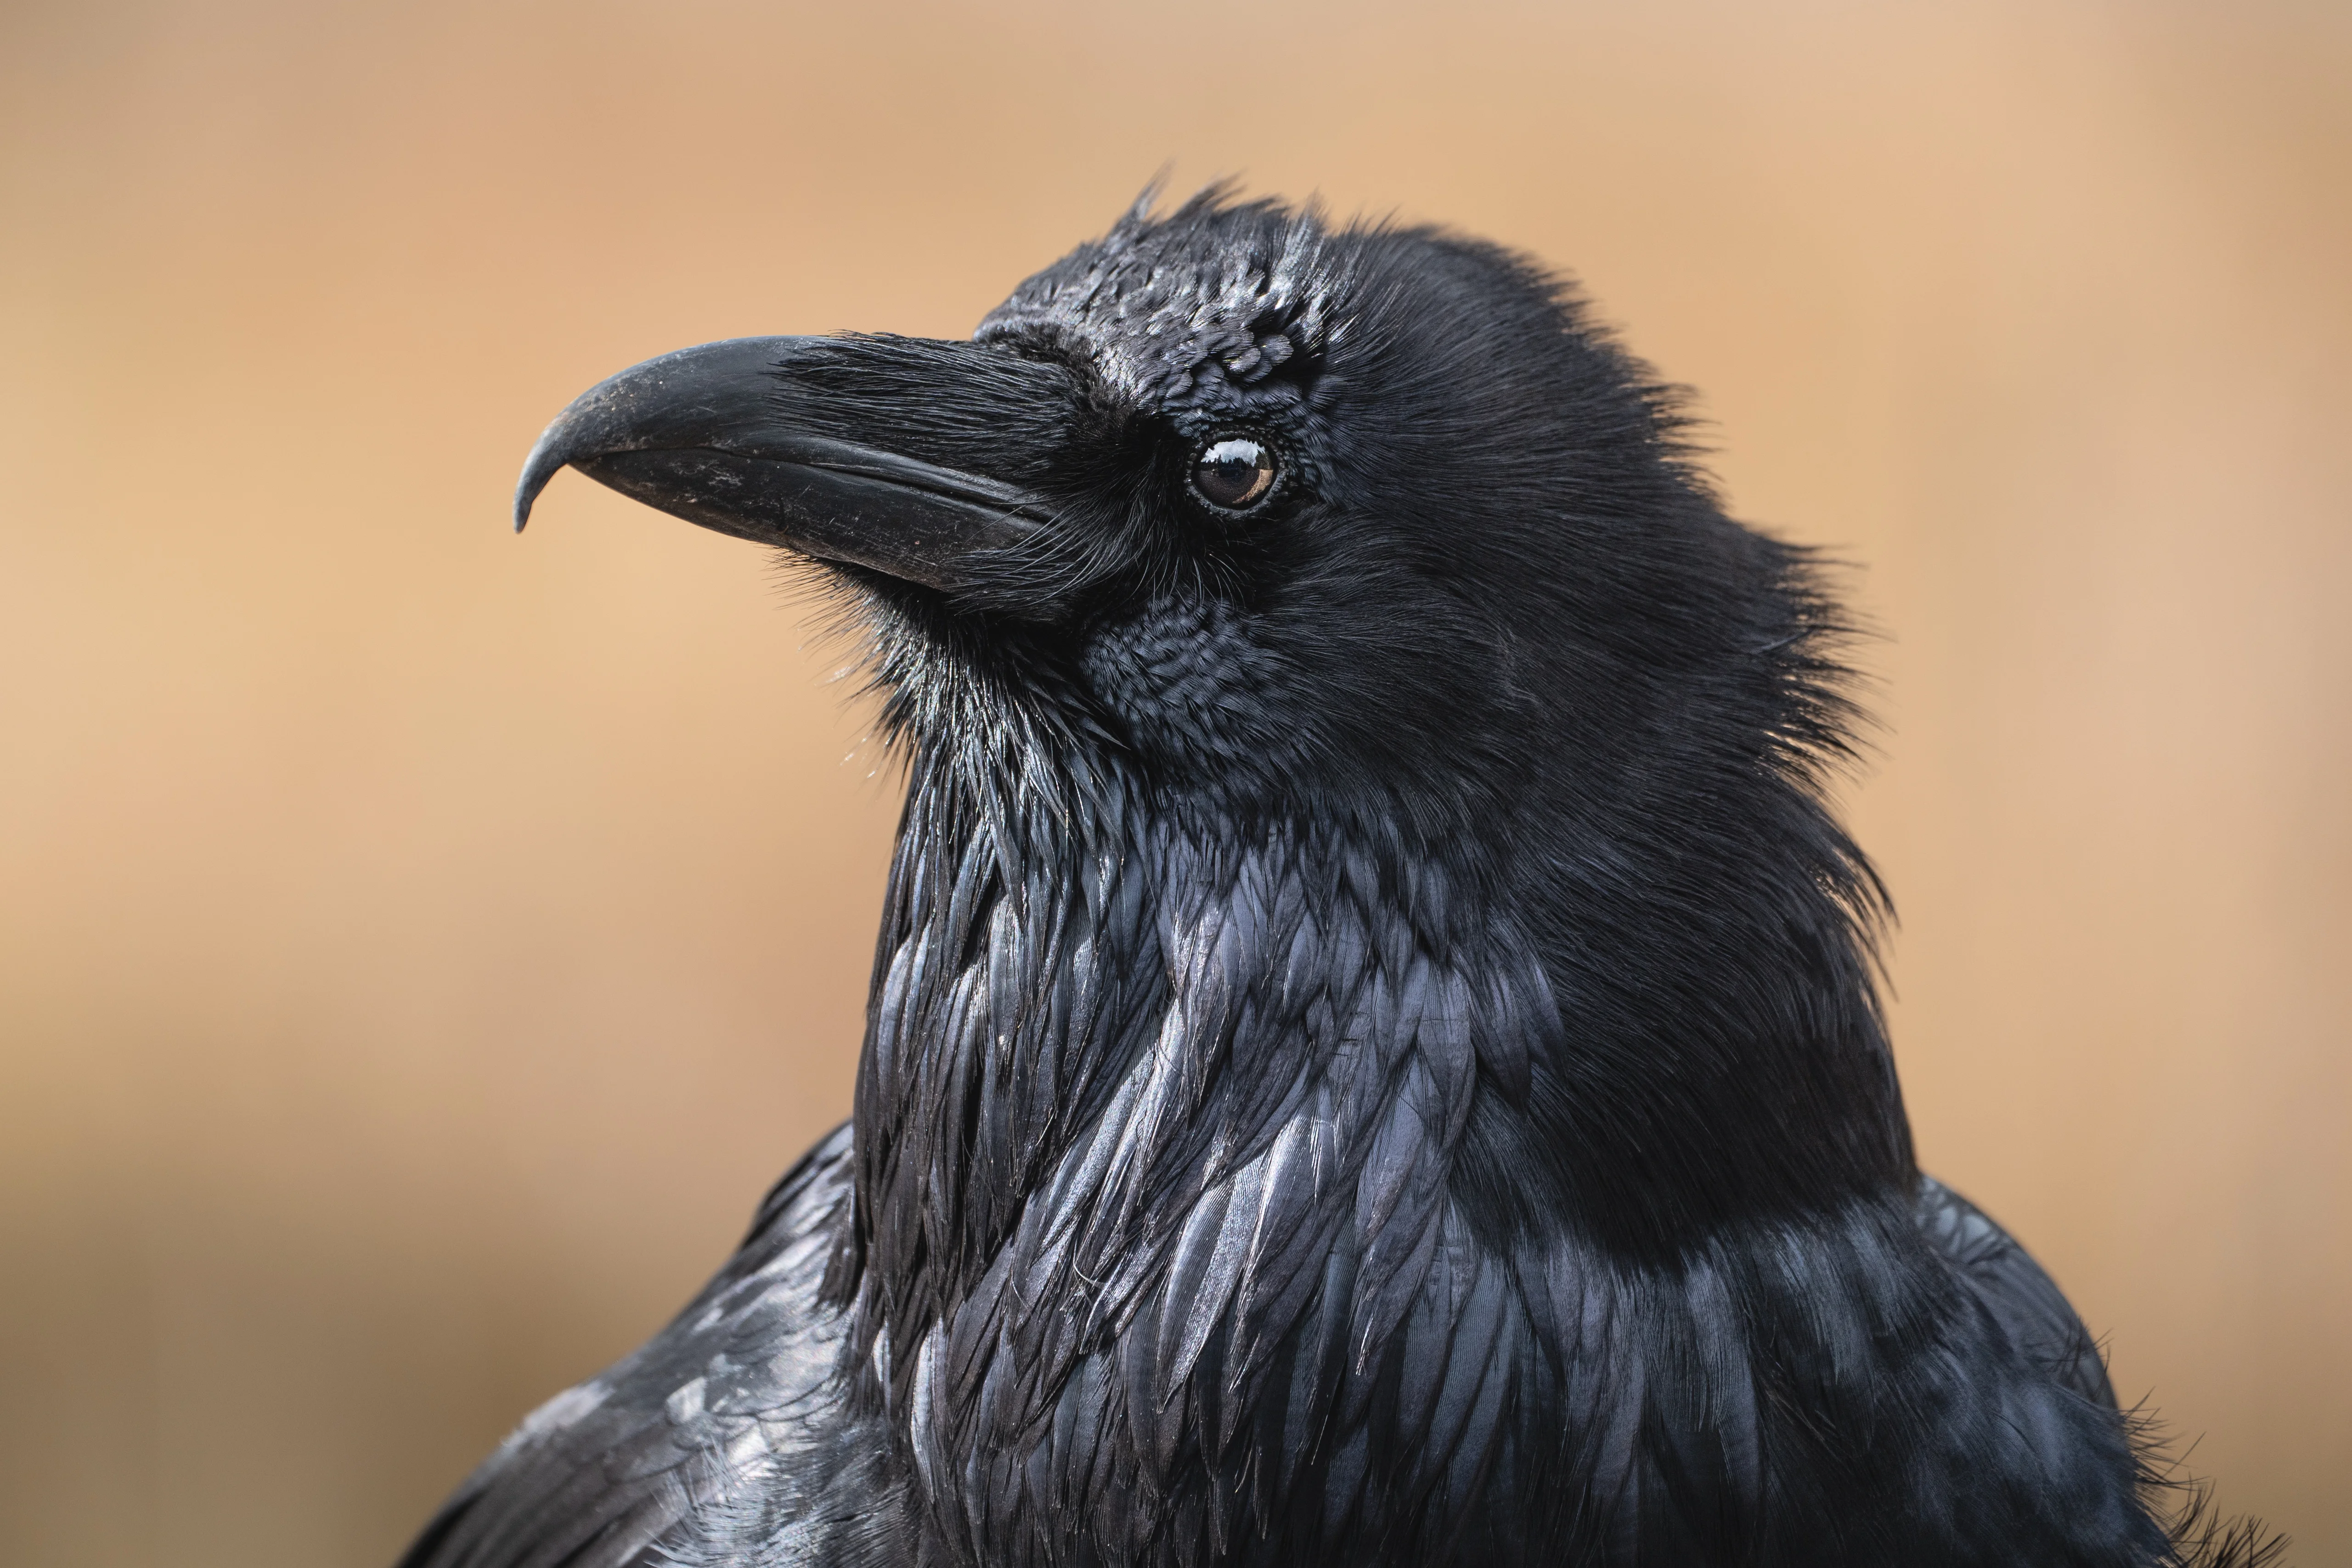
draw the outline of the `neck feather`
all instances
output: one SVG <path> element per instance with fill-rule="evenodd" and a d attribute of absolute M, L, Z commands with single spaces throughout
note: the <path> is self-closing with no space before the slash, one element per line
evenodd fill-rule
<path fill-rule="evenodd" d="M 1137 781 L 1113 770 L 1041 788 L 1036 768 L 977 773 L 953 752 L 919 752 L 890 879 L 857 1092 L 857 1220 L 835 1292 L 857 1300 L 864 1342 L 901 1394 L 914 1369 L 889 1357 L 972 1299 L 993 1270 L 1031 1269 L 1025 1299 L 1091 1301 L 1083 1321 L 1109 1325 L 1170 1268 L 1219 1185 L 1264 1197 L 1269 1165 L 1303 1158 L 1319 1173 L 1297 1226 L 1339 1226 L 1375 1165 L 1391 1172 L 1374 1205 L 1439 1205 L 1450 1191 L 1496 1250 L 1549 1232 L 1572 1234 L 1614 1251 L 1671 1255 L 1759 1210 L 1823 1208 L 1908 1174 L 1907 1141 L 1853 924 L 1825 892 L 1812 910 L 1762 907 L 1714 931 L 1686 931 L 1670 905 L 1613 896 L 1585 923 L 1561 910 L 1503 907 L 1495 879 L 1464 877 L 1362 826 L 1228 816 L 1213 806 L 1151 802 Z M 1760 989 L 1699 994 L 1723 955 L 1674 948 L 1727 940 L 1757 945 L 1730 969 L 1771 977 Z"/>

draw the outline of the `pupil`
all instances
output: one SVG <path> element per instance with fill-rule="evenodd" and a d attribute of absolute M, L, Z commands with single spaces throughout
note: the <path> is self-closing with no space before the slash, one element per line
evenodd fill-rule
<path fill-rule="evenodd" d="M 1271 489 L 1275 476 L 1271 456 L 1258 442 L 1242 437 L 1231 437 L 1213 443 L 1202 453 L 1194 471 L 1194 486 L 1206 499 L 1220 506 L 1237 509 L 1253 504 Z"/>

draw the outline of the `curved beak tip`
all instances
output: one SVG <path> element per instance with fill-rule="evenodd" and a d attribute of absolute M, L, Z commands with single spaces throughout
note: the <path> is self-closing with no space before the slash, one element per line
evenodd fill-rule
<path fill-rule="evenodd" d="M 525 529 L 536 500 L 556 472 L 567 465 L 571 455 L 562 436 L 570 410 L 565 416 L 561 416 L 548 427 L 532 449 L 518 479 L 512 504 L 512 524 L 518 534 Z"/>

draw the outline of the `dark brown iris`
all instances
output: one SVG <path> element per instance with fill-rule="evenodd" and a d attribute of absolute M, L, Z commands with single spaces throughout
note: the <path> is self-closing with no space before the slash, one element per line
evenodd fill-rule
<path fill-rule="evenodd" d="M 1197 492 L 1213 504 L 1227 510 L 1246 510 L 1265 498 L 1275 486 L 1278 470 L 1272 451 L 1252 437 L 1235 436 L 1213 440 L 1198 454 L 1192 472 L 1192 483 Z"/>

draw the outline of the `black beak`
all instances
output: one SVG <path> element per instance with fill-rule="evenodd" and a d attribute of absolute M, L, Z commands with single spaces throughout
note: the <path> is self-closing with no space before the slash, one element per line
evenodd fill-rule
<path fill-rule="evenodd" d="M 966 437 L 945 443 L 955 450 L 982 449 L 988 432 L 1020 424 L 1019 410 L 990 407 L 1007 392 L 1003 355 L 977 345 L 921 341 L 781 337 L 730 340 L 667 353 L 618 374 L 581 395 L 548 426 L 527 460 L 515 494 L 515 528 L 521 530 L 541 489 L 565 465 L 649 505 L 714 530 L 835 562 L 852 563 L 939 589 L 953 589 L 966 579 L 971 557 L 1019 546 L 1051 518 L 1045 501 L 1015 485 L 897 450 L 900 431 L 949 429 Z M 894 399 L 921 401 L 893 419 Z M 911 356 L 929 373 L 919 379 L 908 375 Z M 957 374 L 982 355 L 992 363 Z"/>

